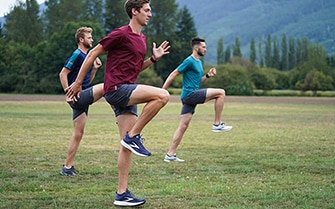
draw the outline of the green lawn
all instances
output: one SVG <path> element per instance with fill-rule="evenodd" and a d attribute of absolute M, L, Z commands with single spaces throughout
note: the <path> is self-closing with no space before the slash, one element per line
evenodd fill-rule
<path fill-rule="evenodd" d="M 145 147 L 153 153 L 149 158 L 133 157 L 129 183 L 129 188 L 136 196 L 148 200 L 142 208 L 302 208 L 335 208 L 335 105 L 317 104 L 258 103 L 230 102 L 225 104 L 223 119 L 227 125 L 235 126 L 232 131 L 225 133 L 211 133 L 211 125 L 214 117 L 213 102 L 199 106 L 178 150 L 178 156 L 187 161 L 183 163 L 167 163 L 163 161 L 164 155 L 168 151 L 172 136 L 179 122 L 180 103 L 169 103 L 145 129 L 142 134 L 145 139 Z M 0 104 L 0 208 L 114 208 L 113 202 L 117 185 L 117 158 L 120 145 L 113 112 L 105 102 L 98 102 L 91 107 L 85 134 L 75 160 L 75 166 L 81 175 L 73 178 L 60 176 L 59 172 L 65 160 L 68 142 L 72 132 L 71 109 L 63 102 L 2 102 Z"/>

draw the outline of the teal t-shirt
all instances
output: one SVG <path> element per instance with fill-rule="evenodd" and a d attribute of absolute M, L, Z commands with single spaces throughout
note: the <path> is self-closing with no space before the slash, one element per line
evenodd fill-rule
<path fill-rule="evenodd" d="M 181 99 L 183 99 L 188 96 L 194 91 L 199 89 L 201 84 L 201 81 L 203 73 L 203 69 L 201 60 L 197 60 L 191 55 L 185 59 L 177 68 L 177 69 L 182 75 L 182 82 L 183 82 L 181 95 Z"/>

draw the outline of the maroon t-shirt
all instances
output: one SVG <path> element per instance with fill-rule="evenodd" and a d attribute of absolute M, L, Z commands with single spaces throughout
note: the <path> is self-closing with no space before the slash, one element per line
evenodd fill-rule
<path fill-rule="evenodd" d="M 134 84 L 141 70 L 143 65 L 146 52 L 146 38 L 143 34 L 137 35 L 139 34 L 134 33 L 129 25 L 127 25 L 114 30 L 99 42 L 103 46 L 104 50 L 108 52 L 104 74 L 104 94 L 108 93 L 114 90 L 114 86 L 119 86 L 123 84 Z"/>

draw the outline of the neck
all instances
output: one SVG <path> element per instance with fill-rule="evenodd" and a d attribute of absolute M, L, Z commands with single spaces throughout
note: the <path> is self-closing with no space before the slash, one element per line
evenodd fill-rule
<path fill-rule="evenodd" d="M 87 54 L 88 50 L 88 48 L 87 48 L 82 45 L 78 45 L 78 49 L 82 51 L 83 53 Z"/>
<path fill-rule="evenodd" d="M 198 59 L 199 61 L 200 57 L 196 51 L 193 51 L 192 55 L 197 61 Z"/>
<path fill-rule="evenodd" d="M 134 33 L 139 34 L 141 34 L 142 26 L 143 25 L 138 24 L 131 20 L 129 24 L 129 25 Z"/>

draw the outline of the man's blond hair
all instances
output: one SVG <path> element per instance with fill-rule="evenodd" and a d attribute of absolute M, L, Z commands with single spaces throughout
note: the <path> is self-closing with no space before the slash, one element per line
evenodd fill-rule
<path fill-rule="evenodd" d="M 80 38 L 85 38 L 85 34 L 88 33 L 92 33 L 93 29 L 89 27 L 81 27 L 77 29 L 75 36 L 76 42 L 79 43 Z"/>

